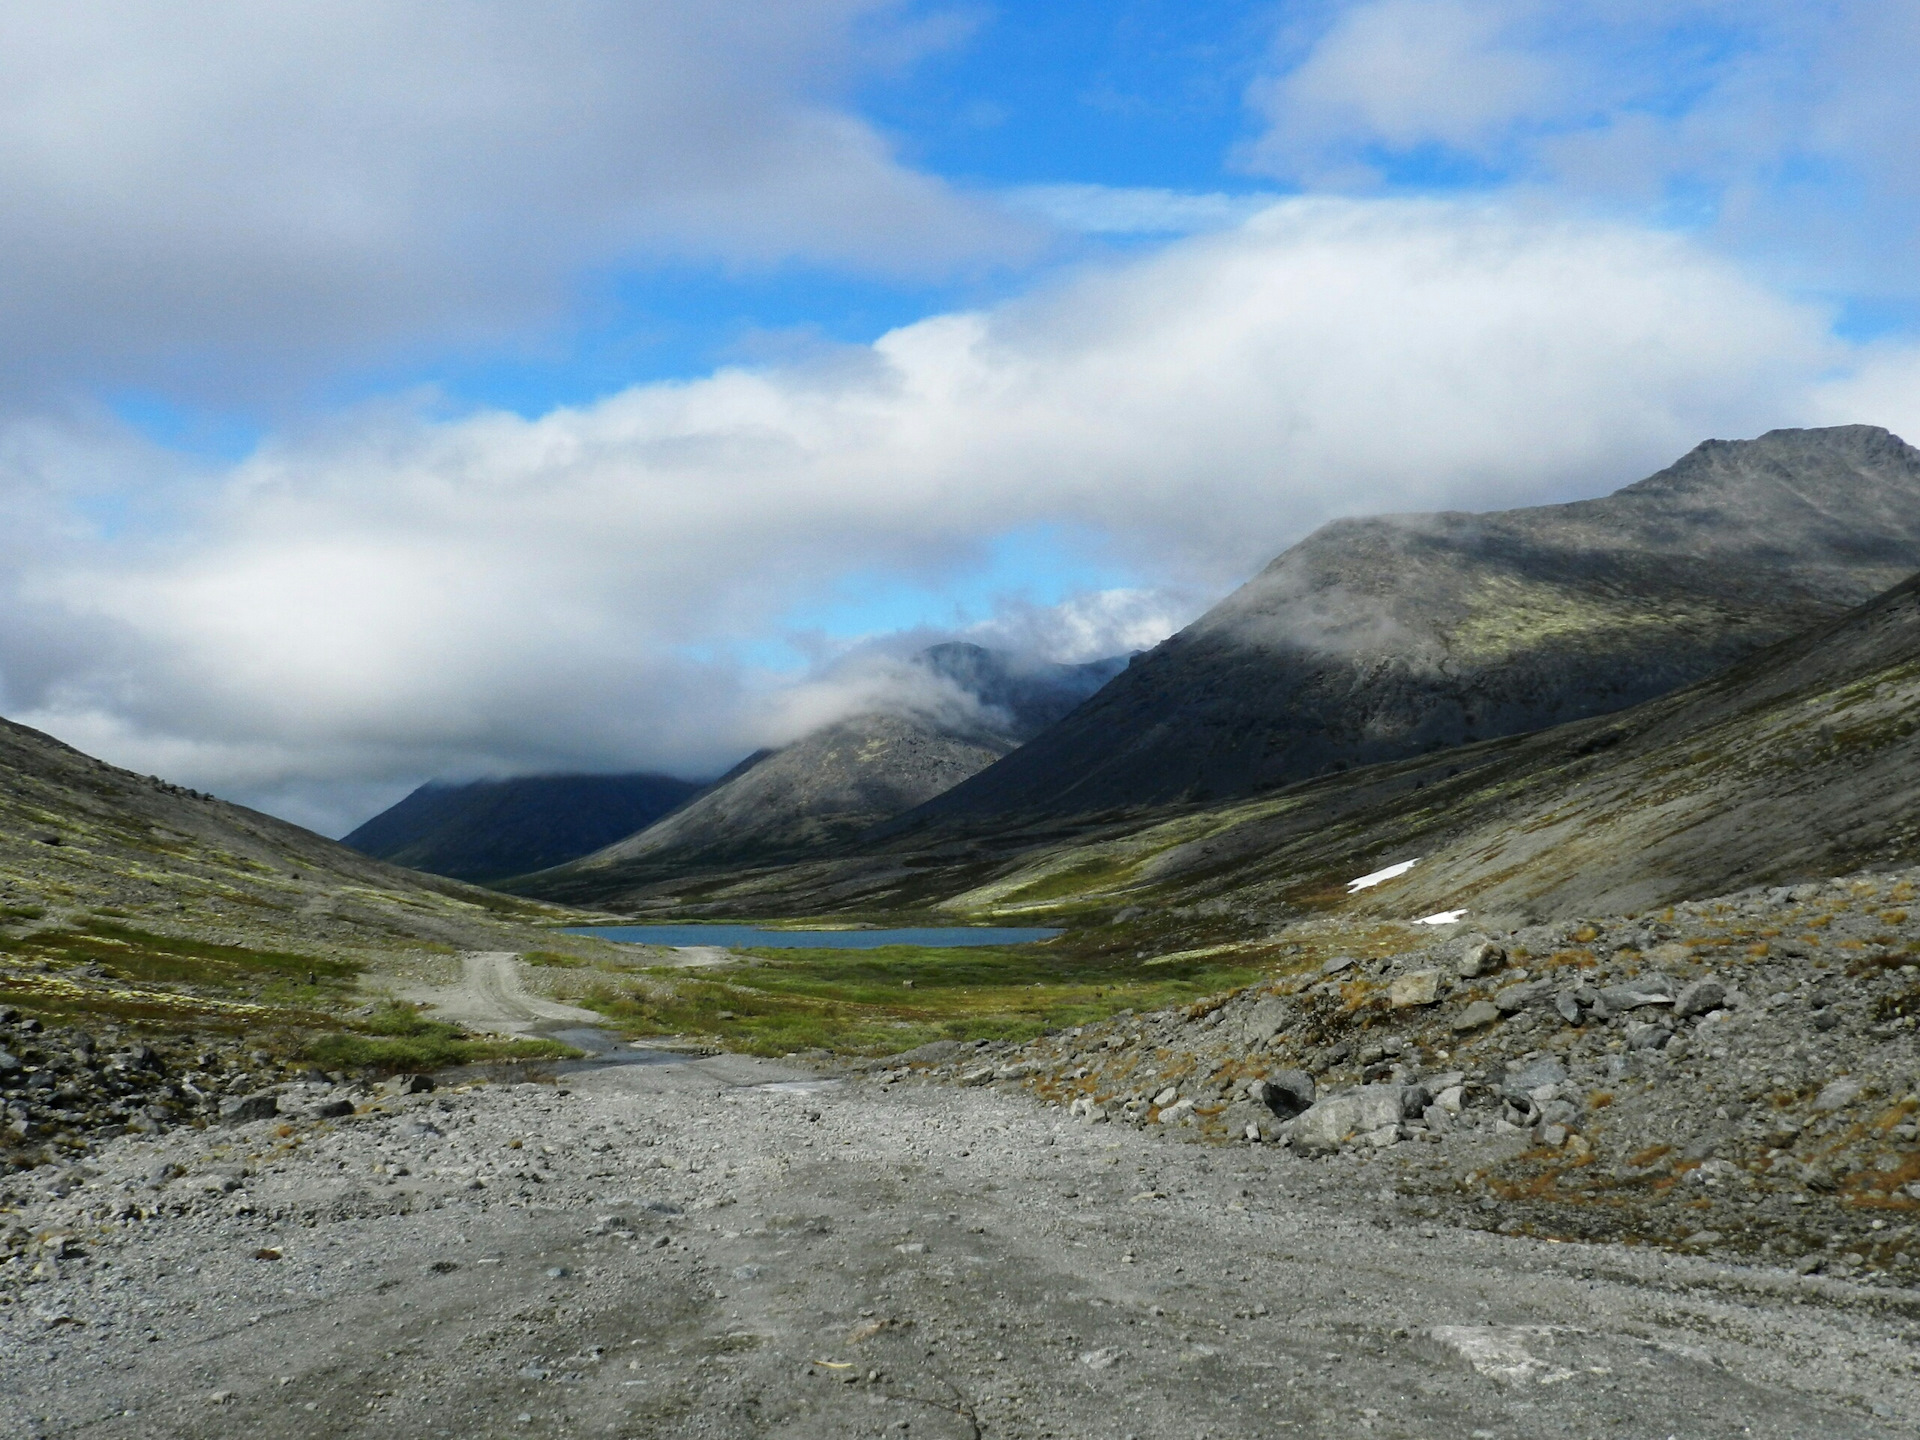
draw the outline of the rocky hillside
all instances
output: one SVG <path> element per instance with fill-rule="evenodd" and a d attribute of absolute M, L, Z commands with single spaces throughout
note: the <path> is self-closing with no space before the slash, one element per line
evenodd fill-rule
<path fill-rule="evenodd" d="M 1142 658 L 1060 725 L 910 817 L 941 825 L 1018 814 L 1073 815 L 1127 806 L 1236 797 L 1326 773 L 1613 712 L 1675 689 L 1858 604 L 1920 568 L 1920 453 L 1880 428 L 1853 426 L 1819 430 L 1779 430 L 1747 442 L 1708 441 L 1665 471 L 1599 500 L 1484 514 L 1447 513 L 1336 521 L 1301 542 L 1201 619 Z"/>
<path fill-rule="evenodd" d="M 830 848 L 953 787 L 1057 722 L 1123 667 L 1118 659 L 1074 666 L 1038 663 L 970 644 L 950 643 L 928 648 L 914 662 L 932 684 L 928 703 L 839 720 L 782 749 L 749 757 L 704 794 L 651 827 L 565 867 L 517 881 L 509 889 L 575 903 L 595 903 L 643 879 L 797 856 Z"/>
<path fill-rule="evenodd" d="M 1184 1008 L 1071 1029 L 1023 1047 L 941 1045 L 875 1065 L 884 1083 L 924 1074 L 968 1084 L 1023 1084 L 1090 1124 L 1128 1125 L 1224 1143 L 1285 1145 L 1328 1166 L 1330 1183 L 1386 1185 L 1420 1213 L 1461 1215 L 1484 1227 L 1565 1238 L 1649 1241 L 1686 1249 L 1765 1256 L 1837 1277 L 1920 1279 L 1920 869 L 1757 889 L 1691 904 L 1484 933 L 1459 933 L 1394 953 L 1322 956 L 1325 947 L 1289 943 L 1272 982 Z"/>
<path fill-rule="evenodd" d="M 665 775 L 639 774 L 534 776 L 456 784 L 428 783 L 344 837 L 342 843 L 371 856 L 424 872 L 480 883 L 547 868 L 577 858 L 645 828 L 699 792 L 700 784 Z"/>
<path fill-rule="evenodd" d="M 1920 580 L 1905 582 L 1869 604 L 1689 687 L 1610 716 L 1319 778 L 1256 799 L 1071 823 L 1047 820 L 901 835 L 857 854 L 731 879 L 723 892 L 728 913 L 937 912 L 986 922 L 1110 924 L 1115 944 L 1239 941 L 1305 915 L 1340 914 L 1401 921 L 1456 909 L 1525 922 L 1681 901 L 1740 887 L 1920 861 Z M 692 909 L 708 901 L 671 883 L 633 890 L 627 904 Z M 1391 865 L 1405 868 L 1388 881 L 1355 890 L 1347 882 Z"/>

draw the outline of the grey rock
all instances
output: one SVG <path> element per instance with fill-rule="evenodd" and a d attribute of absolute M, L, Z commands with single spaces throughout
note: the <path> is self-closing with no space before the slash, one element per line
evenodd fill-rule
<path fill-rule="evenodd" d="M 1494 1003 L 1501 1013 L 1511 1015 L 1537 1004 L 1545 1003 L 1551 999 L 1553 992 L 1552 981 L 1540 980 L 1510 986 L 1498 992 L 1494 998 Z"/>
<path fill-rule="evenodd" d="M 1464 979 L 1478 978 L 1497 972 L 1507 962 L 1507 952 L 1503 947 L 1482 935 L 1469 936 L 1460 953 L 1456 968 L 1458 975 Z"/>
<path fill-rule="evenodd" d="M 1563 1061 L 1556 1056 L 1542 1056 L 1526 1063 L 1510 1075 L 1509 1084 L 1514 1088 L 1531 1092 L 1542 1087 L 1559 1085 L 1569 1080 L 1569 1073 Z"/>
<path fill-rule="evenodd" d="M 1317 1088 L 1313 1077 L 1303 1070 L 1288 1069 L 1272 1072 L 1250 1091 L 1250 1098 L 1265 1106 L 1281 1119 L 1290 1119 L 1309 1109 L 1317 1100 Z"/>
<path fill-rule="evenodd" d="M 1671 1005 L 1674 999 L 1671 987 L 1649 981 L 1634 981 L 1604 988 L 1600 993 L 1602 999 L 1613 1013 L 1623 1013 L 1637 1008 Z"/>
<path fill-rule="evenodd" d="M 225 1101 L 220 1105 L 218 1113 L 221 1124 L 236 1125 L 273 1118 L 278 1114 L 278 1097 L 270 1093 L 263 1093 L 238 1097 Z"/>
<path fill-rule="evenodd" d="M 1842 1109 L 1864 1094 L 1867 1087 L 1863 1081 L 1849 1076 L 1832 1081 L 1821 1090 L 1812 1103 L 1812 1107 L 1816 1112 L 1829 1113 Z"/>
<path fill-rule="evenodd" d="M 1405 1087 L 1394 1085 L 1371 1085 L 1321 1099 L 1293 1121 L 1289 1139 L 1293 1149 L 1310 1154 L 1332 1152 L 1359 1136 L 1398 1126 L 1405 1116 Z"/>
<path fill-rule="evenodd" d="M 1291 1015 L 1291 1007 L 1285 999 L 1270 996 L 1262 999 L 1253 1005 L 1240 1024 L 1239 1031 L 1242 1043 L 1250 1047 L 1262 1046 L 1287 1024 Z"/>
<path fill-rule="evenodd" d="M 1481 1000 L 1467 1005 L 1451 1022 L 1451 1028 L 1457 1033 L 1467 1033 L 1493 1023 L 1501 1018 L 1502 1011 L 1492 1002 Z"/>
<path fill-rule="evenodd" d="M 1673 1013 L 1676 1018 L 1686 1018 L 1720 1008 L 1726 1003 L 1728 995 L 1726 986 L 1718 980 L 1708 978 L 1693 982 L 1685 987 L 1675 999 Z"/>
<path fill-rule="evenodd" d="M 1625 1041 L 1630 1050 L 1641 1051 L 1656 1050 L 1665 1046 L 1671 1038 L 1671 1033 L 1659 1026 L 1636 1021 L 1627 1023 L 1625 1030 Z"/>

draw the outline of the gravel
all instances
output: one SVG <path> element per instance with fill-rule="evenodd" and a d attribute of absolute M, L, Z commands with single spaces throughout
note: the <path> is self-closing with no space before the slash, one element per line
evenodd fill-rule
<path fill-rule="evenodd" d="M 1187 1146 L 1197 1126 L 1086 1124 L 1011 1081 L 964 1090 L 909 1073 L 820 1081 L 792 1068 L 727 1056 L 581 1069 L 561 1082 L 362 1094 L 352 1116 L 271 1120 L 106 1139 L 80 1165 L 15 1172 L 0 1202 L 29 1243 L 0 1267 L 0 1422 L 10 1437 L 94 1434 L 185 1436 L 1265 1436 L 1280 1434 L 1553 1437 L 1634 1434 L 1893 1437 L 1920 1422 L 1919 1293 L 1715 1259 L 1704 1223 L 1692 1227 L 1699 1255 L 1483 1233 L 1428 1214 L 1395 1160 L 1407 1143 L 1310 1160 L 1281 1145 Z"/>

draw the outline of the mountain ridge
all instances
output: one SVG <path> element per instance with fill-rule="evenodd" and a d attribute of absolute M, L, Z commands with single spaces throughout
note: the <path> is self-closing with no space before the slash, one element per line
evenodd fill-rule
<path fill-rule="evenodd" d="M 1111 808 L 1247 795 L 1321 774 L 1618 710 L 1686 684 L 1862 602 L 1920 567 L 1920 452 L 1878 426 L 1846 426 L 1820 430 L 1774 430 L 1752 441 L 1707 441 L 1664 470 L 1602 498 L 1483 514 L 1456 513 L 1338 519 L 1290 549 L 1200 619 L 1143 656 L 1070 717 L 1018 751 L 887 826 L 888 832 L 1007 814 L 1090 814 Z"/>

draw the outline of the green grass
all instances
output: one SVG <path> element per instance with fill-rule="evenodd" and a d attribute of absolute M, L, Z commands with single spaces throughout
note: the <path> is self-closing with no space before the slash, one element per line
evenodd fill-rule
<path fill-rule="evenodd" d="M 351 962 L 160 935 L 104 920 L 91 920 L 79 928 L 32 936 L 31 947 L 45 957 L 75 963 L 97 963 L 117 977 L 139 982 L 186 984 L 257 995 L 268 989 L 281 991 L 278 1004 L 301 998 L 310 1003 L 326 991 L 351 987 L 361 967 Z M 308 974 L 315 978 L 311 988 L 305 983 Z"/>
<path fill-rule="evenodd" d="M 1093 954 L 1059 945 L 943 949 L 897 946 L 872 950 L 812 949 L 756 952 L 751 963 L 721 970 L 653 972 L 637 986 L 610 982 L 581 1000 L 632 1034 L 695 1034 L 713 1036 L 730 1048 L 765 1055 L 817 1048 L 844 1053 L 887 1054 L 935 1039 L 1025 1039 L 1056 1027 L 1089 1023 L 1123 1009 L 1145 1010 L 1179 1004 L 1255 981 L 1272 972 L 1274 957 L 1260 952 L 1210 957 L 1145 970 L 1135 958 Z"/>
<path fill-rule="evenodd" d="M 452 1024 L 426 1019 L 412 1006 L 395 1002 L 382 1008 L 353 1032 L 342 1031 L 317 1037 L 306 1045 L 302 1056 L 326 1069 L 371 1069 L 390 1072 L 424 1071 L 485 1061 L 576 1058 L 580 1052 L 557 1042 L 485 1039 L 473 1037 Z"/>

